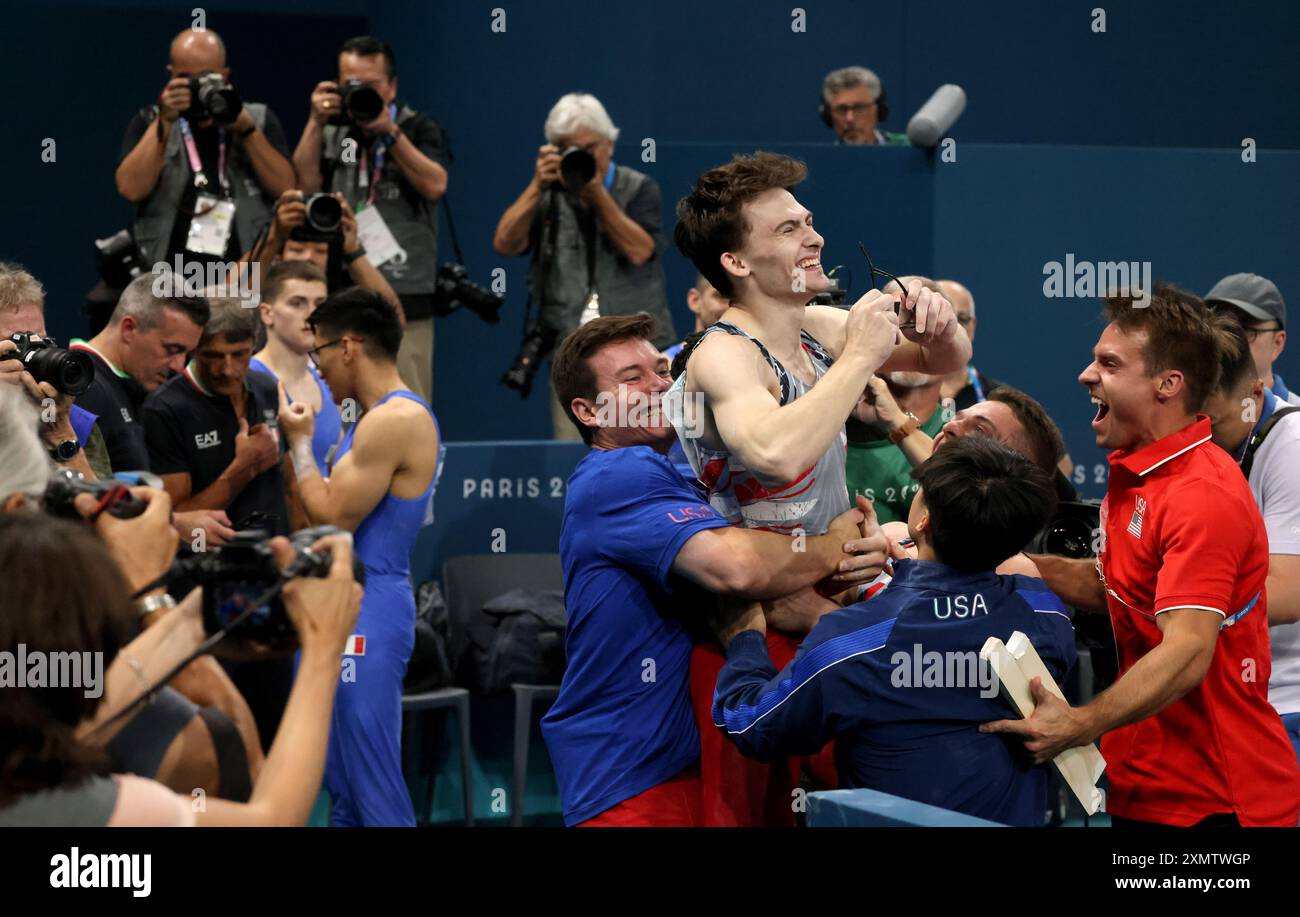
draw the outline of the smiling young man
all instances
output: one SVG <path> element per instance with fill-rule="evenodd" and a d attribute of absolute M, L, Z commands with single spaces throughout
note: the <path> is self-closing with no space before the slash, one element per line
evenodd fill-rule
<path fill-rule="evenodd" d="M 827 536 L 808 538 L 798 551 L 786 536 L 732 526 L 712 508 L 698 482 L 688 480 L 666 456 L 677 438 L 658 404 L 670 386 L 666 359 L 655 345 L 655 322 L 647 315 L 597 317 L 567 337 L 554 358 L 552 383 L 578 433 L 592 447 L 568 480 L 560 544 L 565 586 L 567 667 L 556 702 L 543 719 L 542 728 L 557 775 L 566 825 L 685 826 L 715 824 L 701 795 L 701 738 L 690 700 L 692 632 L 703 630 L 715 599 L 698 590 L 755 600 L 779 597 L 814 584 L 838 568 L 846 545 L 861 537 L 862 513 L 849 511 L 832 520 Z"/>
<path fill-rule="evenodd" d="M 1035 712 L 1028 720 L 999 720 L 981 728 L 1022 736 L 1037 762 L 1101 737 L 1110 783 L 1108 809 L 1115 824 L 1295 826 L 1300 815 L 1300 768 L 1267 692 L 1271 664 L 1267 612 L 1268 537 L 1251 491 L 1232 458 L 1212 443 L 1210 418 L 1198 413 L 1214 387 L 1224 336 L 1210 323 L 1204 305 L 1191 294 L 1161 286 L 1145 308 L 1127 297 L 1106 300 L 1107 325 L 1094 349 L 1094 359 L 1079 377 L 1099 408 L 1092 424 L 1098 446 L 1109 449 L 1110 477 L 1102 509 L 1103 545 L 1096 562 L 1034 555 L 1044 580 L 1065 602 L 1083 610 L 1109 610 L 1119 652 L 1120 678 L 1089 704 L 1075 708 L 1034 684 Z"/>
<path fill-rule="evenodd" d="M 833 287 L 821 268 L 822 237 L 814 230 L 812 214 L 791 193 L 808 173 L 803 162 L 760 151 L 705 172 L 677 207 L 676 245 L 731 305 L 687 353 L 685 367 L 674 383 L 676 403 L 702 403 L 699 419 L 688 429 L 681 416 L 674 419 L 685 454 L 719 514 L 732 523 L 791 535 L 823 533 L 828 522 L 850 507 L 845 465 L 845 421 L 861 401 L 873 373 L 896 371 L 944 373 L 965 365 L 971 348 L 948 303 L 915 279 L 908 284 L 899 315 L 893 309 L 898 298 L 872 289 L 849 310 L 807 305 L 814 296 Z M 744 759 L 711 728 L 712 687 L 725 658 L 717 647 L 707 644 L 698 648 L 691 673 L 696 711 L 706 745 L 704 757 L 706 796 L 719 798 L 742 786 L 767 787 L 766 767 Z M 720 807 L 714 823 L 741 824 L 770 823 L 759 793 L 746 793 Z M 768 631 L 769 649 L 778 667 L 792 657 L 798 641 L 774 627 Z M 851 575 L 837 581 L 842 590 L 860 584 Z M 781 815 L 790 818 L 787 792 Z"/>

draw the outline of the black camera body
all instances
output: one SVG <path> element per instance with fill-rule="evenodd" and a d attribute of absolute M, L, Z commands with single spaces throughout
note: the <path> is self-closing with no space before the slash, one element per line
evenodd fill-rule
<path fill-rule="evenodd" d="M 290 649 L 297 644 L 297 635 L 279 594 L 262 606 L 255 605 L 257 599 L 285 578 L 328 576 L 332 562 L 329 552 L 314 553 L 310 546 L 321 537 L 343 531 L 333 526 L 317 526 L 294 533 L 290 539 L 297 556 L 286 572 L 282 574 L 271 553 L 269 534 L 261 530 L 240 531 L 224 545 L 195 555 L 187 564 L 193 582 L 203 588 L 202 614 L 205 630 L 209 635 L 228 630 L 228 636 L 264 644 L 277 649 Z M 364 586 L 365 572 L 361 560 L 354 555 L 354 578 Z M 248 616 L 236 624 L 235 620 L 251 610 Z"/>
<path fill-rule="evenodd" d="M 318 233 L 328 236 L 337 233 L 340 229 L 343 212 L 341 203 L 329 193 L 321 192 L 317 192 L 304 195 L 304 203 L 306 208 L 307 224 Z"/>
<path fill-rule="evenodd" d="M 465 267 L 456 263 L 444 263 L 436 274 L 433 308 L 434 314 L 444 317 L 462 306 L 468 309 L 488 324 L 497 324 L 500 319 L 500 311 L 504 303 L 504 297 L 485 288 L 471 280 Z"/>
<path fill-rule="evenodd" d="M 384 108 L 384 102 L 378 91 L 363 81 L 352 79 L 342 83 L 336 93 L 340 98 L 340 112 L 330 117 L 328 123 L 336 125 L 357 126 L 367 124 L 380 116 Z"/>
<path fill-rule="evenodd" d="M 107 504 L 105 511 L 108 515 L 122 519 L 136 518 L 146 511 L 147 503 L 135 498 L 121 481 L 113 480 L 86 480 L 82 474 L 68 469 L 55 469 L 50 474 L 44 496 L 44 508 L 48 514 L 73 520 L 80 520 L 81 516 L 75 508 L 74 501 L 77 495 L 86 493 Z"/>
<path fill-rule="evenodd" d="M 524 399 L 529 396 L 533 383 L 542 363 L 555 347 L 558 336 L 557 330 L 544 320 L 540 318 L 531 323 L 526 330 L 518 352 L 511 366 L 501 380 L 505 386 L 519 392 Z"/>
<path fill-rule="evenodd" d="M 191 120 L 199 121 L 209 117 L 218 124 L 227 125 L 233 124 L 238 118 L 243 108 L 243 104 L 238 94 L 219 72 L 206 72 L 190 79 L 191 105 L 185 116 Z"/>
<path fill-rule="evenodd" d="M 19 360 L 38 383 L 49 382 L 61 393 L 76 396 L 80 395 L 89 389 L 94 379 L 94 365 L 89 356 L 80 352 L 60 348 L 53 339 L 33 332 L 16 332 L 9 339 L 17 345 L 17 350 L 0 356 L 4 360 Z"/>
<path fill-rule="evenodd" d="M 1061 502 L 1053 516 L 1025 550 L 1029 553 L 1053 555 L 1075 559 L 1096 557 L 1096 534 L 1100 529 L 1100 505 L 1094 502 Z"/>

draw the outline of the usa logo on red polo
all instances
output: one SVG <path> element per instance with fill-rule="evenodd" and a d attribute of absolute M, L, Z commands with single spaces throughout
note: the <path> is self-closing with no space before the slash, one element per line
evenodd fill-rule
<path fill-rule="evenodd" d="M 1147 506 L 1147 502 L 1143 497 L 1139 496 L 1136 502 L 1136 507 L 1127 529 L 1130 534 L 1137 538 L 1141 539 L 1143 517 Z"/>

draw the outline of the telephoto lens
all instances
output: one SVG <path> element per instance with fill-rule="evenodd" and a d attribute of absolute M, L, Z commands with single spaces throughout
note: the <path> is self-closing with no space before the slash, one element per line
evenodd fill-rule
<path fill-rule="evenodd" d="M 572 146 L 563 151 L 560 166 L 561 182 L 566 189 L 572 192 L 576 192 L 593 179 L 596 172 L 596 161 L 593 155 L 582 147 Z"/>
<path fill-rule="evenodd" d="M 342 107 L 353 124 L 360 125 L 370 123 L 382 113 L 384 106 L 383 99 L 377 91 L 360 80 L 348 80 L 341 87 Z"/>
<path fill-rule="evenodd" d="M 342 214 L 342 206 L 336 198 L 329 194 L 321 192 L 305 195 L 304 201 L 306 208 L 308 224 L 319 233 L 330 234 L 338 230 L 341 224 Z"/>
<path fill-rule="evenodd" d="M 17 351 L 3 355 L 2 359 L 15 359 L 22 363 L 38 383 L 49 382 L 61 393 L 77 396 L 87 391 L 94 380 L 94 366 L 90 358 L 84 353 L 59 348 L 53 339 L 31 332 L 18 332 L 9 337 L 17 346 Z"/>

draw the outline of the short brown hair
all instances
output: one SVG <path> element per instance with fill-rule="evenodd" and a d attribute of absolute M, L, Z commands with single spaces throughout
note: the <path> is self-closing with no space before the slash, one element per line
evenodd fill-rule
<path fill-rule="evenodd" d="M 260 319 L 258 310 L 244 307 L 242 299 L 235 297 L 207 297 L 211 315 L 203 328 L 200 342 L 206 342 L 218 336 L 224 335 L 228 342 L 232 344 L 249 340 L 256 342 Z"/>
<path fill-rule="evenodd" d="M 1248 382 L 1252 383 L 1260 378 L 1244 327 L 1235 314 L 1221 307 L 1211 315 L 1210 321 L 1219 337 L 1219 379 L 1213 392 L 1231 395 L 1243 394 Z"/>
<path fill-rule="evenodd" d="M 1001 385 L 987 393 L 987 400 L 1002 403 L 1009 407 L 1026 432 L 1030 451 L 1027 457 L 1036 465 L 1050 475 L 1054 473 L 1065 452 L 1064 442 L 1059 429 L 1039 402 L 1024 392 L 1007 385 Z"/>
<path fill-rule="evenodd" d="M 642 312 L 631 315 L 602 316 L 588 322 L 565 339 L 552 361 L 551 375 L 552 387 L 566 415 L 579 431 L 585 443 L 591 444 L 595 431 L 578 421 L 570 405 L 575 398 L 596 399 L 599 394 L 595 374 L 590 364 L 590 357 L 607 345 L 629 339 L 644 339 L 653 343 L 656 330 L 655 319 Z"/>
<path fill-rule="evenodd" d="M 287 283 L 292 280 L 315 282 L 327 284 L 327 277 L 310 261 L 289 260 L 291 261 L 279 261 L 270 268 L 261 287 L 261 302 L 273 303 L 281 296 Z"/>
<path fill-rule="evenodd" d="M 719 262 L 723 253 L 741 248 L 751 228 L 742 212 L 742 206 L 769 190 L 778 189 L 791 190 L 807 177 L 807 166 L 801 161 L 775 153 L 760 151 L 750 155 L 739 155 L 725 165 L 708 170 L 699 177 L 692 191 L 678 202 L 676 209 L 677 223 L 674 233 L 674 240 L 679 250 L 692 261 L 702 275 L 724 296 L 734 296 L 732 278 Z"/>
<path fill-rule="evenodd" d="M 1150 294 L 1150 303 L 1144 306 L 1131 294 L 1112 296 L 1105 299 L 1104 316 L 1126 333 L 1144 329 L 1148 337 L 1142 352 L 1146 373 L 1149 377 L 1171 369 L 1182 371 L 1185 382 L 1185 407 L 1190 414 L 1199 411 L 1218 384 L 1220 347 L 1231 345 L 1224 330 L 1211 325 L 1209 311 L 1203 302 L 1195 295 L 1170 284 L 1158 283 Z"/>

